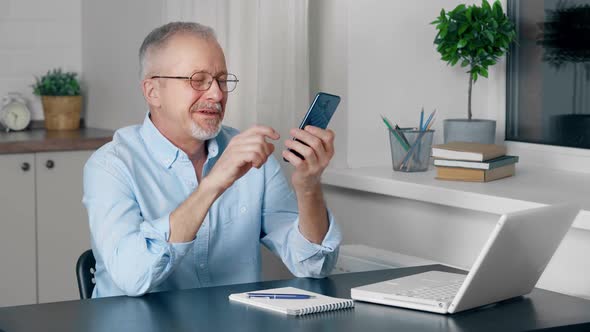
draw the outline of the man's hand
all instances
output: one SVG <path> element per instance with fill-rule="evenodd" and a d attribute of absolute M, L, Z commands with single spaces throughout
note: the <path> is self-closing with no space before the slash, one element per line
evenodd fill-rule
<path fill-rule="evenodd" d="M 302 160 L 293 153 L 287 150 L 283 151 L 283 157 L 295 166 L 295 171 L 292 176 L 292 183 L 296 192 L 301 193 L 309 193 L 316 190 L 320 184 L 320 177 L 334 155 L 334 132 L 328 129 L 326 130 L 312 126 L 306 126 L 304 130 L 298 129 L 292 129 L 290 135 L 306 144 L 294 140 L 287 140 L 285 144 L 287 148 L 295 150 L 303 156 L 306 160 Z"/>
<path fill-rule="evenodd" d="M 320 180 L 321 175 L 334 155 L 334 132 L 330 130 L 325 130 L 312 126 L 307 126 L 303 129 L 291 129 L 291 135 L 302 142 L 291 140 L 285 142 L 286 147 L 295 150 L 306 159 L 301 159 L 293 153 L 287 150 L 283 151 L 283 157 L 295 166 L 295 171 L 292 175 L 292 183 L 297 196 L 299 211 L 299 231 L 311 242 L 321 244 L 329 228 L 329 224 L 326 206 L 323 197 Z"/>
<path fill-rule="evenodd" d="M 274 145 L 266 141 L 266 137 L 275 141 L 281 137 L 273 128 L 266 126 L 254 126 L 232 138 L 227 147 L 211 171 L 206 177 L 207 184 L 222 192 L 228 188 L 237 180 L 247 173 L 253 167 L 260 168 L 267 160 L 274 150 Z"/>
<path fill-rule="evenodd" d="M 176 209 L 170 215 L 170 230 L 169 243 L 186 242 L 193 240 L 203 221 L 211 205 L 218 197 L 238 179 L 248 172 L 253 167 L 260 168 L 274 150 L 274 144 L 266 142 L 266 138 L 279 139 L 279 135 L 274 129 L 264 126 L 255 126 L 233 137 L 209 174 L 203 178 L 196 190 Z"/>

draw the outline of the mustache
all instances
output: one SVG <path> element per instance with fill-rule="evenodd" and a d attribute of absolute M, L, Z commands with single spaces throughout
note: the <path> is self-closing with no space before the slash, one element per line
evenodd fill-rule
<path fill-rule="evenodd" d="M 194 105 L 194 107 L 190 110 L 194 112 L 200 109 L 204 109 L 213 110 L 219 113 L 222 111 L 222 108 L 220 103 L 202 102 L 198 102 L 198 103 Z"/>

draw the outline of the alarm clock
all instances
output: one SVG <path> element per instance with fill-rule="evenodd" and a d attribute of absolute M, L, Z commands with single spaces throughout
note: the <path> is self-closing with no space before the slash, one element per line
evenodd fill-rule
<path fill-rule="evenodd" d="M 29 124 L 31 120 L 31 113 L 27 106 L 24 98 L 19 93 L 10 93 L 2 98 L 0 114 L 0 122 L 6 129 L 6 131 L 19 131 L 25 129 Z"/>

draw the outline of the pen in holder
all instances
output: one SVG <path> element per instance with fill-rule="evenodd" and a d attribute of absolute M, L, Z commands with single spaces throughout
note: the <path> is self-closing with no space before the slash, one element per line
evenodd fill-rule
<path fill-rule="evenodd" d="M 391 149 L 393 169 L 396 171 L 410 172 L 427 171 L 429 166 L 434 130 L 418 130 L 411 128 L 402 128 L 394 130 L 389 130 L 390 143 Z"/>

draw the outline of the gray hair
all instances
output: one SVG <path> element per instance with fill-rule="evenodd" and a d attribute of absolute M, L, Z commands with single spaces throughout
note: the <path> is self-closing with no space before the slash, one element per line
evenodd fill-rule
<path fill-rule="evenodd" d="M 154 51 L 159 50 L 164 47 L 171 37 L 179 33 L 188 33 L 205 40 L 212 40 L 217 41 L 214 30 L 210 27 L 194 22 L 171 22 L 152 30 L 145 38 L 139 50 L 140 74 L 143 79 L 147 74 L 146 69 L 150 63 L 150 59 Z"/>

